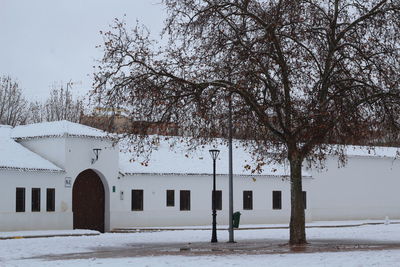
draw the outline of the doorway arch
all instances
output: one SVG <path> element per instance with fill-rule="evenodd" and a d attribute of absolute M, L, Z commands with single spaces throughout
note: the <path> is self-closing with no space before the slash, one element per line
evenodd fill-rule
<path fill-rule="evenodd" d="M 105 189 L 102 180 L 96 172 L 90 169 L 88 169 L 80 173 L 75 180 L 73 187 L 72 201 L 73 219 L 73 229 L 87 229 L 99 231 L 103 233 L 105 230 Z"/>

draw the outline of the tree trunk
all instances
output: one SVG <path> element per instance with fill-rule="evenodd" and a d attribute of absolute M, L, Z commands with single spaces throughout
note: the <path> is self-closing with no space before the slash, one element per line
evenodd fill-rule
<path fill-rule="evenodd" d="M 290 170 L 291 192 L 291 208 L 290 231 L 290 245 L 297 245 L 306 244 L 305 223 L 305 215 L 303 203 L 302 182 L 302 160 L 300 156 L 296 155 L 290 158 Z"/>

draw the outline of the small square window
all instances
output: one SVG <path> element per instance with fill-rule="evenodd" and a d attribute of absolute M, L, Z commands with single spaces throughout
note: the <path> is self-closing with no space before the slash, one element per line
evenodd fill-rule
<path fill-rule="evenodd" d="M 303 205 L 304 209 L 307 209 L 307 192 L 305 191 L 302 192 L 303 198 Z"/>
<path fill-rule="evenodd" d="M 40 212 L 40 188 L 32 188 L 32 200 L 31 211 L 34 212 Z"/>
<path fill-rule="evenodd" d="M 222 191 L 220 190 L 216 190 L 215 193 L 215 200 L 216 210 L 222 210 Z M 211 195 L 213 192 L 212 190 Z M 211 199 L 213 199 L 212 197 Z"/>
<path fill-rule="evenodd" d="M 25 212 L 25 188 L 16 188 L 16 212 Z"/>
<path fill-rule="evenodd" d="M 175 205 L 175 203 L 174 190 L 167 190 L 166 193 L 166 206 L 169 207 L 174 207 Z"/>
<path fill-rule="evenodd" d="M 246 210 L 252 210 L 253 208 L 253 196 L 252 191 L 243 191 L 243 209 Z"/>
<path fill-rule="evenodd" d="M 272 207 L 274 210 L 278 210 L 282 209 L 282 196 L 281 198 L 282 194 L 281 191 L 273 191 L 273 195 L 272 193 L 273 198 L 273 202 Z"/>
<path fill-rule="evenodd" d="M 131 209 L 133 211 L 143 211 L 143 194 L 144 196 L 143 190 L 132 190 Z"/>
<path fill-rule="evenodd" d="M 46 193 L 47 193 L 46 200 L 46 211 L 51 212 L 55 211 L 55 189 L 53 188 L 47 188 Z"/>
<path fill-rule="evenodd" d="M 188 190 L 181 190 L 180 193 L 180 210 L 183 211 L 189 211 L 190 209 L 190 191 Z"/>

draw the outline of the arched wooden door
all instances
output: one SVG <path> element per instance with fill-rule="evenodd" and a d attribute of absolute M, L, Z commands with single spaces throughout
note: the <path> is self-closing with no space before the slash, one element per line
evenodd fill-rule
<path fill-rule="evenodd" d="M 104 232 L 105 210 L 105 195 L 103 183 L 98 175 L 92 170 L 86 170 L 79 174 L 74 183 L 73 188 L 73 208 L 72 206 L 73 214 L 73 225 L 74 229 L 89 229 Z"/>

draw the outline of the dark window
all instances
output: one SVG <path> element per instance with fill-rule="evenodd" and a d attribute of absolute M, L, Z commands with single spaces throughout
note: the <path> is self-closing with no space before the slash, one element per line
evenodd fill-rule
<path fill-rule="evenodd" d="M 175 206 L 175 203 L 174 190 L 167 190 L 166 193 L 166 205 L 167 207 L 171 207 Z"/>
<path fill-rule="evenodd" d="M 215 198 L 216 198 L 215 200 L 216 210 L 222 210 L 222 191 L 220 190 L 216 190 L 215 193 L 216 193 Z M 213 192 L 212 190 L 211 194 Z"/>
<path fill-rule="evenodd" d="M 307 198 L 306 191 L 304 191 L 302 192 L 303 198 L 303 206 L 305 210 L 307 207 Z"/>
<path fill-rule="evenodd" d="M 40 210 L 40 188 L 32 188 L 32 200 L 31 211 L 34 212 L 39 212 Z"/>
<path fill-rule="evenodd" d="M 246 210 L 252 210 L 253 208 L 253 198 L 252 191 L 243 191 L 243 209 Z"/>
<path fill-rule="evenodd" d="M 282 202 L 281 198 L 282 194 L 281 191 L 273 191 L 273 195 L 272 193 L 273 199 L 272 207 L 274 210 L 278 210 L 282 209 Z"/>
<path fill-rule="evenodd" d="M 55 211 L 55 189 L 53 188 L 47 188 L 47 194 L 46 199 L 47 201 L 46 206 L 46 210 L 49 212 Z"/>
<path fill-rule="evenodd" d="M 132 190 L 132 200 L 131 207 L 132 211 L 142 211 L 143 209 L 143 190 Z"/>
<path fill-rule="evenodd" d="M 16 188 L 16 212 L 25 212 L 25 188 Z"/>
<path fill-rule="evenodd" d="M 180 193 L 180 210 L 184 211 L 189 210 L 190 210 L 190 191 L 188 190 L 181 190 Z"/>

